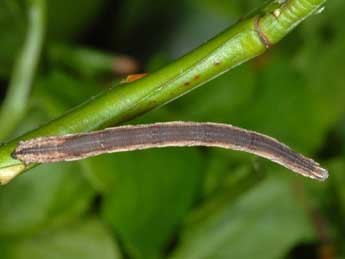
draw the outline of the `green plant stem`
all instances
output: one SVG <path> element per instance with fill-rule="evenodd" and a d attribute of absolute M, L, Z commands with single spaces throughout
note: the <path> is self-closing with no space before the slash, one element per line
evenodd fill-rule
<path fill-rule="evenodd" d="M 27 104 L 32 83 L 42 47 L 44 35 L 45 21 L 45 0 L 28 0 L 29 16 L 27 38 L 15 64 L 9 87 L 0 111 L 0 140 L 10 136 L 24 115 L 26 110 Z"/>
<path fill-rule="evenodd" d="M 12 158 L 11 154 L 20 140 L 46 135 L 58 135 L 83 131 L 88 131 L 125 121 L 144 113 L 173 100 L 234 67 L 264 52 L 268 46 L 269 47 L 276 43 L 307 17 L 314 13 L 324 4 L 326 0 L 291 0 L 287 1 L 272 1 L 254 15 L 238 23 L 195 50 L 160 70 L 140 80 L 125 84 L 119 85 L 82 104 L 61 117 L 43 126 L 8 143 L 0 148 L 0 179 L 4 184 L 20 173 L 34 165 L 27 166 Z"/>

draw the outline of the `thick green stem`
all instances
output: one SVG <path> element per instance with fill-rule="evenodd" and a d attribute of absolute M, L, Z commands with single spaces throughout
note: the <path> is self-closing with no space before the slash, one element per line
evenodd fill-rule
<path fill-rule="evenodd" d="M 146 112 L 173 100 L 238 65 L 262 53 L 282 38 L 308 16 L 316 12 L 327 0 L 296 0 L 284 1 L 280 0 L 271 2 L 263 8 L 257 14 L 238 23 L 195 50 L 162 69 L 138 81 L 117 86 L 103 93 L 44 126 L 14 140 L 0 148 L 0 181 L 6 182 L 29 167 L 24 165 L 19 161 L 12 158 L 11 154 L 20 140 L 46 135 L 58 135 L 83 131 L 87 131 L 113 124 L 122 122 Z"/>
<path fill-rule="evenodd" d="M 28 98 L 41 50 L 44 36 L 45 20 L 45 0 L 28 0 L 29 12 L 29 16 L 27 38 L 15 64 L 7 94 L 1 108 L 0 115 L 0 140 L 2 140 L 10 135 L 15 129 L 25 113 Z"/>

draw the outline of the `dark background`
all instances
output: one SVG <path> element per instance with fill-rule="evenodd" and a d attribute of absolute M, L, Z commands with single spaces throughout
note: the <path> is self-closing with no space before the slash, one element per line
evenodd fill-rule
<path fill-rule="evenodd" d="M 280 43 L 265 54 L 239 67 L 170 104 L 141 117 L 130 123 L 178 120 L 223 122 L 258 131 L 275 137 L 299 151 L 316 159 L 330 171 L 330 178 L 324 184 L 303 178 L 265 160 L 238 152 L 207 148 L 174 148 L 133 152 L 102 156 L 75 163 L 62 163 L 37 167 L 0 189 L 0 258 L 154 258 L 195 259 L 204 258 L 320 258 L 324 259 L 345 258 L 345 104 L 345 70 L 344 55 L 345 51 L 344 0 L 330 0 L 323 14 L 311 17 Z M 154 71 L 183 55 L 215 35 L 264 2 L 260 0 L 191 0 L 179 1 L 157 0 L 126 0 L 121 1 L 101 0 L 49 0 L 45 43 L 28 105 L 27 114 L 12 137 L 42 124 L 60 115 L 65 111 L 115 83 L 124 76 L 108 68 L 95 71 L 96 61 L 91 58 L 82 66 L 77 62 L 74 66 L 72 53 L 81 48 L 98 50 L 97 55 L 116 61 L 118 55 L 129 55 L 138 66 L 133 73 Z M 3 100 L 17 54 L 26 36 L 27 6 L 25 1 L 0 0 L 0 95 Z M 67 48 L 71 52 L 56 52 L 56 46 Z"/>

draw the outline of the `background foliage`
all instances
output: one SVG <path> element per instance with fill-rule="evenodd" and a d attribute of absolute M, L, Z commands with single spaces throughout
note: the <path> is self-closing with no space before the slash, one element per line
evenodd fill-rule
<path fill-rule="evenodd" d="M 202 148 L 149 150 L 96 157 L 79 163 L 62 163 L 38 167 L 0 189 L 0 258 L 184 258 L 345 258 L 345 194 L 344 189 L 345 173 L 345 84 L 343 54 L 345 50 L 345 29 L 342 18 L 345 2 L 341 0 L 331 0 L 323 14 L 308 20 L 276 47 L 253 61 L 243 65 L 170 104 L 141 117 L 130 123 L 181 120 L 210 121 L 229 123 L 268 134 L 280 139 L 296 149 L 317 159 L 330 169 L 330 179 L 324 183 L 318 183 L 292 174 L 286 170 L 269 162 L 242 153 Z M 94 0 L 56 1 L 48 0 L 47 31 L 42 56 L 25 116 L 13 136 L 34 128 L 94 95 L 121 78 L 107 63 L 94 73 L 100 55 L 115 62 L 119 53 L 129 55 L 141 64 L 138 71 L 147 72 L 156 70 L 207 40 L 263 1 L 257 0 L 230 1 L 216 0 L 169 1 L 165 0 L 128 1 Z M 25 37 L 27 20 L 27 1 L 0 1 L 0 92 L 4 96 L 12 68 Z M 88 57 L 88 62 L 74 65 L 76 51 L 83 57 Z M 97 54 L 89 56 L 91 49 L 98 50 Z M 61 51 L 61 45 L 69 51 Z"/>

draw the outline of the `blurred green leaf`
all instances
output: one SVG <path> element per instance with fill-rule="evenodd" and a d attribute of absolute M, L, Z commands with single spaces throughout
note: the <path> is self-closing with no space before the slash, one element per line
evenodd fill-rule
<path fill-rule="evenodd" d="M 245 190 L 250 186 L 259 181 L 263 177 L 262 172 L 259 172 L 255 167 L 253 161 L 252 156 L 244 153 L 240 153 L 239 156 L 234 155 L 238 152 L 222 152 L 225 150 L 217 149 L 210 149 L 207 158 L 207 162 L 206 169 L 203 186 L 203 193 L 206 198 L 217 193 L 230 189 L 234 192 L 239 192 Z"/>
<path fill-rule="evenodd" d="M 212 1 L 208 0 L 188 0 L 187 3 L 189 3 L 190 8 L 192 8 L 200 12 L 207 12 L 211 14 L 216 18 L 214 19 L 220 18 L 218 17 L 227 18 L 237 16 L 237 17 L 248 11 L 243 9 L 244 5 L 248 5 L 247 0 L 238 1 L 230 0 L 216 0 Z M 254 4 L 250 6 L 255 6 Z"/>
<path fill-rule="evenodd" d="M 339 143 L 334 144 L 337 145 L 337 150 L 340 150 L 341 152 L 341 154 L 345 154 L 345 118 L 344 116 L 342 120 L 339 124 L 336 130 L 336 133 L 340 140 Z"/>
<path fill-rule="evenodd" d="M 88 48 L 63 44 L 53 44 L 48 51 L 48 56 L 50 60 L 55 66 L 59 66 L 84 78 L 100 78 L 113 75 L 122 76 L 136 73 L 139 68 L 138 62 L 134 59 L 128 56 L 120 55 L 91 48 Z"/>
<path fill-rule="evenodd" d="M 173 10 L 178 10 L 181 1 L 176 1 L 172 2 L 168 0 L 148 0 L 144 1 L 138 0 L 127 0 L 121 2 L 119 6 L 118 16 L 114 17 L 113 23 L 115 23 L 119 32 L 127 32 L 117 36 L 124 37 L 129 36 L 133 36 L 133 33 L 138 33 L 138 27 L 143 25 L 150 24 L 149 22 L 156 22 L 157 16 L 160 16 L 161 25 L 164 25 L 164 21 L 167 19 L 167 15 L 171 20 L 179 13 L 174 13 L 174 15 L 171 15 Z M 142 26 L 147 32 L 152 28 L 146 28 L 146 26 Z M 151 29 L 160 29 L 156 27 Z"/>
<path fill-rule="evenodd" d="M 318 114 L 314 110 L 318 100 L 314 98 L 313 89 L 307 85 L 307 82 L 299 72 L 282 59 L 274 56 L 274 60 L 267 65 L 258 78 L 257 86 L 257 90 L 250 104 L 249 108 L 240 118 L 241 122 L 240 125 L 245 125 L 245 127 L 274 136 L 304 152 L 315 150 L 320 144 L 324 131 L 321 131 L 323 124 L 320 122 Z"/>
<path fill-rule="evenodd" d="M 120 153 L 112 156 L 113 160 L 109 167 L 108 171 L 114 174 L 114 182 L 109 192 L 105 195 L 102 209 L 104 218 L 109 222 L 124 244 L 132 258 L 161 258 L 163 249 L 167 247 L 169 241 L 194 200 L 196 196 L 201 177 L 203 161 L 196 149 L 182 149 L 175 148 L 169 149 L 127 153 Z"/>
<path fill-rule="evenodd" d="M 0 76 L 4 77 L 10 74 L 12 65 L 14 62 L 14 57 L 16 57 L 19 50 L 25 37 L 26 27 L 25 28 L 26 20 L 26 13 L 21 0 L 5 0 L 0 2 L 0 32 L 1 36 L 0 47 Z"/>
<path fill-rule="evenodd" d="M 93 80 L 82 80 L 75 77 L 60 70 L 56 69 L 39 78 L 37 81 L 32 97 L 31 106 L 40 108 L 46 111 L 50 116 L 52 118 L 60 115 L 68 109 L 86 100 L 102 91 L 98 83 Z"/>
<path fill-rule="evenodd" d="M 328 186 L 333 195 L 334 202 L 336 202 L 336 203 L 339 207 L 337 208 L 341 214 L 341 217 L 345 217 L 345 190 L 343 186 L 344 186 L 345 178 L 345 161 L 342 157 L 342 159 L 337 159 L 330 162 L 328 166 L 330 172 L 332 177 L 330 179 Z M 343 227 L 345 227 L 345 225 L 343 222 Z"/>
<path fill-rule="evenodd" d="M 11 236 L 19 236 L 28 234 L 54 224 L 60 224 L 78 216 L 86 210 L 94 196 L 94 192 L 81 173 L 79 166 L 75 163 L 66 164 L 58 163 L 57 164 L 47 165 L 37 168 L 7 186 L 1 187 L 0 192 L 0 212 L 1 218 L 0 237 Z"/>
<path fill-rule="evenodd" d="M 103 259 L 118 259 L 122 258 L 118 248 L 115 243 L 110 234 L 102 223 L 95 219 L 89 219 L 78 223 L 70 224 L 60 229 L 46 230 L 30 239 L 24 239 L 12 242 L 5 248 L 7 253 L 6 259 L 22 259 L 26 258 L 45 259 L 73 259 L 77 258 L 90 259 L 96 259 L 101 257 Z"/>
<path fill-rule="evenodd" d="M 175 101 L 172 106 L 179 115 L 181 117 L 185 120 L 208 121 L 213 121 L 225 123 L 235 123 L 240 120 L 244 112 L 251 112 L 252 107 L 248 105 L 252 100 L 254 93 L 255 95 L 256 86 L 255 82 L 256 76 L 253 70 L 248 65 L 244 65 L 210 82 L 205 86 L 188 95 L 187 96 Z"/>
<path fill-rule="evenodd" d="M 344 237 L 345 225 L 344 219 L 345 215 L 345 192 L 344 188 L 345 176 L 345 162 L 344 157 L 330 161 L 328 166 L 331 173 L 330 181 L 327 186 L 327 191 L 328 197 L 322 200 L 321 199 L 322 203 L 318 205 L 323 211 L 324 216 L 326 219 L 328 224 L 326 226 L 330 236 L 333 238 L 333 243 L 337 248 L 338 254 L 344 256 L 340 258 L 345 257 L 345 241 Z"/>
<path fill-rule="evenodd" d="M 49 15 L 48 21 L 48 38 L 51 40 L 63 40 L 75 38 L 85 31 L 88 25 L 90 25 L 101 12 L 105 5 L 106 0 L 80 0 L 70 1 L 62 0 L 58 1 L 52 0 L 47 0 L 47 7 Z M 26 7 L 26 1 L 22 0 L 5 0 L 0 2 L 0 32 L 1 36 L 0 47 L 0 74 L 7 75 L 10 73 L 10 69 L 14 61 L 13 57 L 15 57 L 24 39 L 26 30 L 27 19 L 25 11 Z"/>
<path fill-rule="evenodd" d="M 49 13 L 48 28 L 48 33 L 49 39 L 56 40 L 64 40 L 68 39 L 75 38 L 85 31 L 95 20 L 97 16 L 101 15 L 101 12 L 106 5 L 107 0 L 76 0 L 72 1 L 62 0 L 57 1 L 53 0 L 47 0 L 48 9 Z"/>
<path fill-rule="evenodd" d="M 287 181 L 272 177 L 246 193 L 234 202 L 224 202 L 223 206 L 211 212 L 209 216 L 203 220 L 195 223 L 191 220 L 183 232 L 180 243 L 172 258 L 187 258 L 191 259 L 196 258 L 255 258 L 259 259 L 280 258 L 296 244 L 312 236 L 310 225 L 302 208 L 299 204 Z"/>

